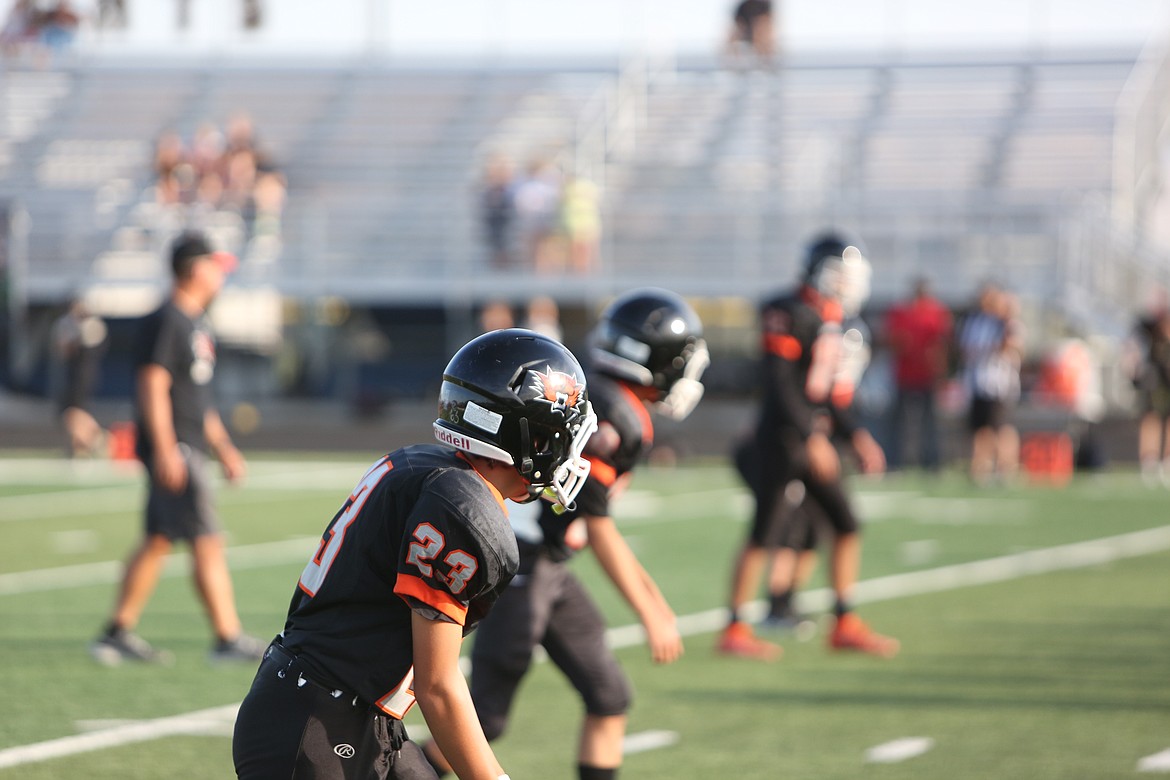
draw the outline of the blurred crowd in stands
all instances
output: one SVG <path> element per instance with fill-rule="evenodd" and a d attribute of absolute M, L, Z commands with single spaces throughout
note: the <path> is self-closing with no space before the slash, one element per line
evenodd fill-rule
<path fill-rule="evenodd" d="M 155 179 L 154 198 L 159 205 L 187 210 L 190 216 L 185 222 L 198 222 L 199 213 L 226 211 L 238 215 L 245 225 L 245 240 L 276 240 L 281 232 L 281 221 L 287 194 L 286 177 L 259 142 L 250 116 L 240 113 L 231 117 L 223 130 L 213 121 L 200 122 L 189 141 L 174 129 L 164 132 L 156 142 L 153 165 Z"/>
<path fill-rule="evenodd" d="M 596 267 L 602 225 L 600 195 L 597 185 L 585 177 L 566 172 L 549 158 L 533 157 L 522 173 L 517 174 L 511 159 L 503 154 L 497 153 L 490 156 L 484 166 L 480 197 L 480 210 L 490 266 L 498 270 L 517 268 L 534 270 L 538 273 L 556 273 L 566 271 L 585 275 Z"/>
<path fill-rule="evenodd" d="M 18 63 L 43 67 L 49 64 L 53 57 L 63 52 L 72 44 L 83 17 L 69 0 L 15 0 L 0 28 L 0 48 L 6 65 Z"/>

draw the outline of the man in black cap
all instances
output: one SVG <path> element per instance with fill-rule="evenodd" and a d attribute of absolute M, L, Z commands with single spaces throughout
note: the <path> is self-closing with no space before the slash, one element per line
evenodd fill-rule
<path fill-rule="evenodd" d="M 242 479 L 246 469 L 244 458 L 234 445 L 213 403 L 212 384 L 216 359 L 215 341 L 205 313 L 236 263 L 232 255 L 214 250 L 202 234 L 187 231 L 178 237 L 172 247 L 173 292 L 162 306 L 144 319 L 135 352 L 135 403 L 138 456 L 145 465 L 149 478 L 144 538 L 128 562 L 115 608 L 102 635 L 90 647 L 93 658 L 104 665 L 116 665 L 125 660 L 155 663 L 169 663 L 171 654 L 155 649 L 133 631 L 157 584 L 166 556 L 177 540 L 190 544 L 195 584 L 217 639 L 211 653 L 212 661 L 259 660 L 265 645 L 242 632 L 214 501 L 208 454 L 215 455 L 230 483 Z"/>

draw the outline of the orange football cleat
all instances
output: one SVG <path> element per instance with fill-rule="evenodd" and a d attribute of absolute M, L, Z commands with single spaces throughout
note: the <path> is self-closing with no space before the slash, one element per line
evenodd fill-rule
<path fill-rule="evenodd" d="M 839 650 L 851 650 L 891 659 L 898 653 L 900 646 L 898 640 L 873 632 L 855 613 L 849 612 L 839 617 L 829 640 L 830 647 Z"/>
<path fill-rule="evenodd" d="M 721 654 L 763 661 L 772 661 L 778 659 L 783 651 L 783 647 L 756 637 L 750 625 L 742 622 L 733 622 L 725 629 L 720 637 L 716 650 Z"/>

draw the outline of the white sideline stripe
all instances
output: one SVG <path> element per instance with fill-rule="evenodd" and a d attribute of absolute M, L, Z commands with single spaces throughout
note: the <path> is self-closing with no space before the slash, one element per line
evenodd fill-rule
<path fill-rule="evenodd" d="M 4 574 L 0 574 L 0 596 L 15 595 L 99 584 L 108 584 L 120 581 L 124 565 L 116 560 L 93 563 Z M 233 547 L 227 549 L 228 564 L 239 570 L 290 563 L 299 560 L 307 560 L 319 541 L 319 537 L 306 536 L 280 541 Z M 168 555 L 162 575 L 168 578 L 187 575 L 190 570 L 189 553 L 181 552 Z"/>
<path fill-rule="evenodd" d="M 1166 749 L 1158 753 L 1147 756 L 1139 760 L 1137 767 L 1137 771 L 1142 772 L 1165 772 L 1170 773 L 1170 749 Z"/>
<path fill-rule="evenodd" d="M 80 516 L 129 510 L 140 505 L 142 489 L 136 484 L 30 494 L 13 495 L 0 498 L 0 522 L 14 522 L 36 520 L 73 515 Z"/>
<path fill-rule="evenodd" d="M 232 736 L 234 729 L 234 713 L 230 713 L 231 717 L 198 719 L 191 722 L 191 727 L 183 732 L 185 735 L 200 736 L 219 736 L 228 737 Z M 76 728 L 83 733 L 97 732 L 125 726 L 151 722 L 142 720 L 128 719 L 97 719 L 75 721 Z"/>
<path fill-rule="evenodd" d="M 146 741 L 168 736 L 201 733 L 211 725 L 219 725 L 228 720 L 234 720 L 240 704 L 232 704 L 179 715 L 138 722 L 86 734 L 62 738 L 0 751 L 0 769 L 87 752 Z"/>
<path fill-rule="evenodd" d="M 1120 559 L 1148 554 L 1170 548 L 1170 525 L 1134 533 L 929 570 L 868 580 L 857 584 L 857 602 L 871 602 L 1008 580 L 1029 575 L 1101 564 Z M 149 721 L 0 751 L 0 768 L 181 733 L 203 719 L 228 711 L 234 712 L 240 705 L 234 705 Z M 680 617 L 678 621 L 680 633 L 687 635 L 712 632 L 726 623 L 726 609 L 719 608 Z M 642 625 L 630 625 L 607 630 L 607 642 L 611 647 L 620 648 L 644 643 L 645 635 Z M 749 604 L 744 616 L 754 620 L 763 615 L 766 603 L 759 600 Z M 801 595 L 827 605 L 831 597 L 827 588 Z M 1157 768 L 1141 771 L 1160 771 L 1161 753 L 1142 760 L 1151 762 Z"/>
<path fill-rule="evenodd" d="M 924 754 L 933 748 L 934 740 L 928 737 L 905 737 L 872 747 L 865 751 L 865 760 L 869 763 L 897 763 Z"/>

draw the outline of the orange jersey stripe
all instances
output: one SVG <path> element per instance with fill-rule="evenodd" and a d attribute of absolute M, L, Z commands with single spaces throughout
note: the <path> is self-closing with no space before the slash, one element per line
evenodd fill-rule
<path fill-rule="evenodd" d="M 421 579 L 412 575 L 399 573 L 395 585 L 394 592 L 401 596 L 409 596 L 430 606 L 453 620 L 460 625 L 465 625 L 468 606 L 458 600 L 448 592 L 434 588 Z"/>
<path fill-rule="evenodd" d="M 764 337 L 765 348 L 768 352 L 790 361 L 795 361 L 799 359 L 803 352 L 802 346 L 797 338 L 788 334 L 769 334 Z"/>
<path fill-rule="evenodd" d="M 618 387 L 628 398 L 631 406 L 638 415 L 642 426 L 643 440 L 645 446 L 648 447 L 652 444 L 654 435 L 653 422 L 646 405 L 630 387 L 624 383 L 619 382 Z"/>
<path fill-rule="evenodd" d="M 617 480 L 617 472 L 615 467 L 597 458 L 586 455 L 583 457 L 591 463 L 589 477 L 595 479 L 607 488 L 611 487 Z"/>

